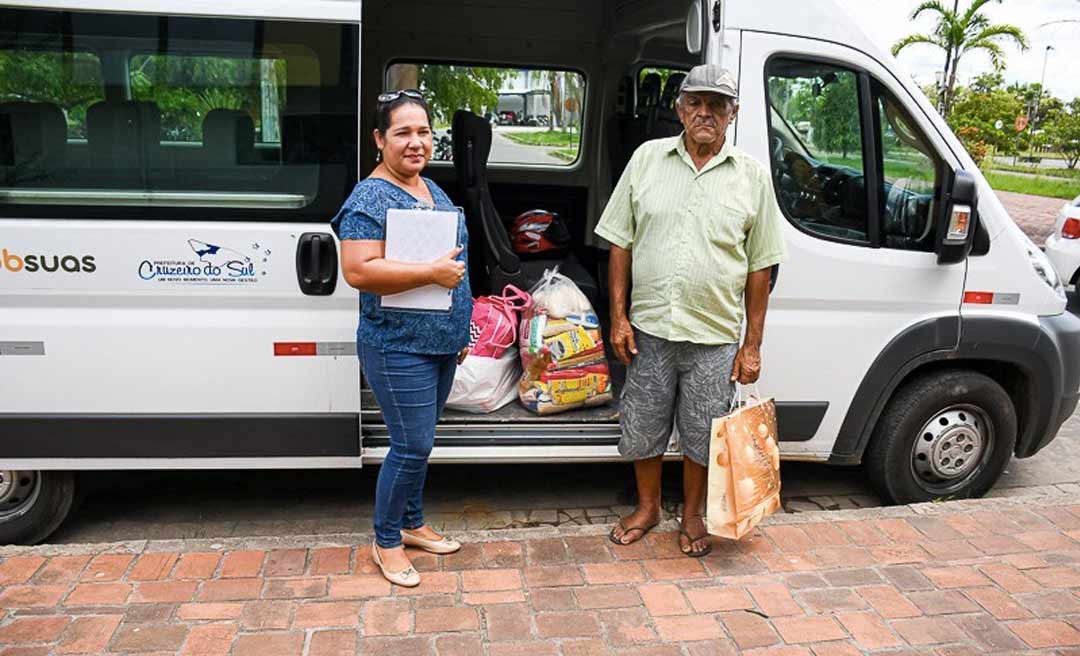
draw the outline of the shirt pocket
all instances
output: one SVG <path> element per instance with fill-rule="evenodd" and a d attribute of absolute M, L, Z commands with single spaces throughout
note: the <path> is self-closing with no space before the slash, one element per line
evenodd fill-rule
<path fill-rule="evenodd" d="M 743 259 L 743 245 L 745 241 L 751 215 L 750 209 L 739 203 L 728 200 L 715 202 L 703 218 L 706 224 L 705 231 L 711 245 L 723 253 L 732 255 L 737 259 Z"/>

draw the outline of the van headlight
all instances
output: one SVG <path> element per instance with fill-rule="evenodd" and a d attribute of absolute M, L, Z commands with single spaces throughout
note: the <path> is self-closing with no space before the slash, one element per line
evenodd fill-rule
<path fill-rule="evenodd" d="M 1054 290 L 1057 295 L 1063 300 L 1067 300 L 1064 286 L 1059 276 L 1051 263 L 1045 253 L 1032 244 L 1027 244 L 1027 250 L 1030 262 L 1038 277 Z"/>

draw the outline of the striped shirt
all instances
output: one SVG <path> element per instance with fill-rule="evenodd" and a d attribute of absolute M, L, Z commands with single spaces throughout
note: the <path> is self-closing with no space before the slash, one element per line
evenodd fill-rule
<path fill-rule="evenodd" d="M 646 142 L 635 151 L 595 229 L 596 235 L 632 253 L 631 323 L 642 332 L 671 341 L 715 345 L 740 342 L 743 317 L 743 294 L 748 274 L 781 262 L 786 256 L 781 216 L 767 168 L 728 142 L 700 171 L 695 167 L 681 136 Z"/>

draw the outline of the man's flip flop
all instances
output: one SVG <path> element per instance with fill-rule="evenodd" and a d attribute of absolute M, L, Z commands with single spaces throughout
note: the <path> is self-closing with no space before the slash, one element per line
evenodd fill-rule
<path fill-rule="evenodd" d="M 620 546 L 627 546 L 641 540 L 649 532 L 659 524 L 658 522 L 646 527 L 627 527 L 619 520 L 616 527 L 613 527 L 609 534 L 609 540 L 613 543 Z M 632 531 L 637 531 L 641 534 L 636 538 L 627 542 L 623 542 L 620 538 L 616 537 L 615 532 L 616 528 L 622 528 L 624 538 Z"/>
<path fill-rule="evenodd" d="M 706 556 L 712 552 L 712 544 L 707 542 L 704 549 L 696 551 L 692 548 L 694 544 L 709 537 L 708 532 L 697 537 L 692 537 L 684 530 L 680 529 L 680 535 L 686 537 L 688 541 L 687 549 L 683 549 L 680 544 L 680 549 L 684 555 L 694 558 L 700 558 Z"/>

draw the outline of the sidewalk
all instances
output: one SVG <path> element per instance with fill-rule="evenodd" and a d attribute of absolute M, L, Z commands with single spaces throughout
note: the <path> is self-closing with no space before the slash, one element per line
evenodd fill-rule
<path fill-rule="evenodd" d="M 1001 191 L 995 191 L 997 195 L 1014 221 L 1038 246 L 1042 246 L 1046 239 L 1051 233 L 1065 200 Z"/>
<path fill-rule="evenodd" d="M 470 533 L 462 552 L 444 557 L 413 555 L 425 582 L 416 590 L 392 589 L 375 571 L 364 535 L 309 538 L 157 542 L 0 549 L 0 655 L 144 653 L 253 656 L 355 654 L 565 655 L 621 654 L 699 656 L 736 653 L 833 656 L 859 653 L 948 654 L 1080 654 L 1080 494 L 1060 492 L 1045 496 L 775 516 L 751 538 L 739 543 L 717 541 L 713 554 L 699 561 L 680 555 L 670 522 L 633 547 L 614 548 L 596 526 Z"/>

